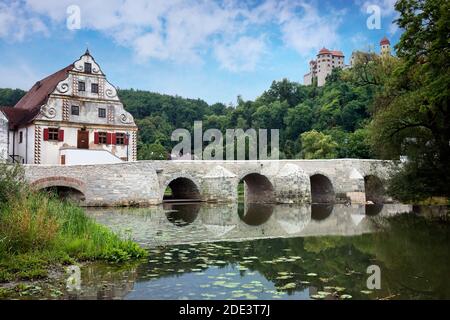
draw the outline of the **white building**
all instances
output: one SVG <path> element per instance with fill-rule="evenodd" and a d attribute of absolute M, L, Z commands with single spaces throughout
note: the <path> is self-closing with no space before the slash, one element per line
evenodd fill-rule
<path fill-rule="evenodd" d="M 5 115 L 1 112 L 0 113 L 0 162 L 6 160 L 8 155 L 8 120 Z"/>
<path fill-rule="evenodd" d="M 23 98 L 13 107 L 6 107 L 0 108 L 0 151 L 7 149 L 7 160 L 27 164 L 85 164 L 112 163 L 124 161 L 136 161 L 137 156 L 136 147 L 136 140 L 137 128 L 133 118 L 124 108 L 118 97 L 116 88 L 108 82 L 100 67 L 88 51 L 72 64 L 37 82 Z"/>
<path fill-rule="evenodd" d="M 316 80 L 318 86 L 322 86 L 325 84 L 326 78 L 331 73 L 334 68 L 342 68 L 345 66 L 344 61 L 344 54 L 340 51 L 331 51 L 325 48 L 322 48 L 317 55 L 317 60 L 311 60 L 309 64 L 310 72 L 304 75 L 304 85 L 312 85 Z"/>

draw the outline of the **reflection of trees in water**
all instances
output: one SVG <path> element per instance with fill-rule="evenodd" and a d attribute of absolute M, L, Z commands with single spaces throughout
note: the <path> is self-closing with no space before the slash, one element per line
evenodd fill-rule
<path fill-rule="evenodd" d="M 326 219 L 331 215 L 334 206 L 329 204 L 312 204 L 311 207 L 311 216 L 312 220 L 319 221 L 321 221 Z"/>
<path fill-rule="evenodd" d="M 273 213 L 274 209 L 274 205 L 268 204 L 250 203 L 244 204 L 246 203 L 239 203 L 238 208 L 238 214 L 241 220 L 246 224 L 252 226 L 259 226 L 265 223 L 269 220 Z"/>
<path fill-rule="evenodd" d="M 365 214 L 368 216 L 375 216 L 379 214 L 382 210 L 384 205 L 382 204 L 367 204 L 369 205 L 365 205 Z"/>
<path fill-rule="evenodd" d="M 150 281 L 147 275 L 157 273 L 159 278 L 181 274 L 176 271 L 182 269 L 189 274 L 193 268 L 202 268 L 197 265 L 204 262 L 200 257 L 208 252 L 214 252 L 214 260 L 235 264 L 242 262 L 243 257 L 259 257 L 246 264 L 250 272 L 257 271 L 277 286 L 282 286 L 289 282 L 296 282 L 298 286 L 295 291 L 313 287 L 321 288 L 325 285 L 345 287 L 345 292 L 360 300 L 368 297 L 359 291 L 366 290 L 366 270 L 369 265 L 376 264 L 380 266 L 382 271 L 382 289 L 374 293 L 372 297 L 386 297 L 400 292 L 402 298 L 450 298 L 450 280 L 447 276 L 450 253 L 448 240 L 450 233 L 450 226 L 446 224 L 431 225 L 426 221 L 410 215 L 389 218 L 387 228 L 376 233 L 350 237 L 334 236 L 263 239 L 250 241 L 232 242 L 202 243 L 195 246 L 195 250 L 189 245 L 176 245 L 177 251 L 173 251 L 174 246 L 158 247 L 159 253 L 152 252 L 149 259 L 153 261 L 139 266 L 136 282 Z M 112 271 L 113 277 L 102 269 L 101 273 L 93 272 L 90 276 L 97 283 L 120 281 L 125 278 L 126 273 Z M 115 290 L 96 288 L 100 298 L 128 290 L 119 283 Z M 285 280 L 280 279 L 280 273 L 293 273 L 294 278 Z M 287 262 L 279 261 L 293 256 L 302 257 L 295 261 Z M 169 262 L 163 257 L 170 251 L 172 258 Z M 319 277 L 307 277 L 307 273 L 316 273 Z M 133 272 L 129 278 L 135 279 Z M 300 283 L 305 280 L 310 283 Z"/>
<path fill-rule="evenodd" d="M 186 226 L 194 222 L 197 218 L 201 207 L 199 203 L 191 203 L 187 204 L 164 204 L 163 209 L 171 211 L 166 213 L 166 216 L 169 221 L 175 225 L 181 227 Z"/>

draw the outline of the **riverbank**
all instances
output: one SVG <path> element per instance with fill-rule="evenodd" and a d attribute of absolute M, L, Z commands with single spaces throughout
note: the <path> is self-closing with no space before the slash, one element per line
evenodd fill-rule
<path fill-rule="evenodd" d="M 71 202 L 63 201 L 50 194 L 32 191 L 23 181 L 23 170 L 19 167 L 12 168 L 0 164 L 0 283 L 30 281 L 47 278 L 51 272 L 64 270 L 64 266 L 89 261 L 124 262 L 145 257 L 147 252 L 131 240 L 114 233 L 107 228 L 97 223 L 86 215 L 84 210 Z"/>

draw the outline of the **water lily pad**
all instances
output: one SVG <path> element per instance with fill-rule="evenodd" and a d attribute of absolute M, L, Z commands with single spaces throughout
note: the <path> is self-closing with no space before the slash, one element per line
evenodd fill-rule
<path fill-rule="evenodd" d="M 296 287 L 296 283 L 292 282 L 293 283 L 288 283 L 278 289 L 284 290 L 297 288 Z"/>
<path fill-rule="evenodd" d="M 344 294 L 339 297 L 342 299 L 352 299 L 352 296 L 347 294 Z"/>

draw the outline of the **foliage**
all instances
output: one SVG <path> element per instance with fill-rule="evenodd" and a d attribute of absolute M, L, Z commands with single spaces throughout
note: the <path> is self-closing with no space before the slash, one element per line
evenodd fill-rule
<path fill-rule="evenodd" d="M 450 64 L 450 56 L 449 49 L 450 27 L 448 23 L 450 16 L 450 5 L 447 1 L 435 0 L 420 1 L 416 0 L 401 0 L 396 3 L 396 8 L 400 15 L 396 23 L 405 31 L 396 47 L 400 59 L 393 63 L 393 70 L 382 84 L 382 89 L 376 97 L 374 105 L 374 116 L 370 126 L 371 143 L 382 158 L 398 159 L 400 155 L 407 156 L 409 161 L 392 181 L 391 190 L 392 194 L 400 199 L 422 199 L 428 196 L 450 196 L 450 144 L 450 114 L 449 110 Z"/>
<path fill-rule="evenodd" d="M 0 88 L 0 107 L 3 106 L 7 106 L 11 107 L 15 105 L 26 93 L 26 92 L 20 89 Z"/>
<path fill-rule="evenodd" d="M 30 190 L 20 179 L 22 179 L 22 170 L 14 170 L 3 168 L 0 172 L 0 188 L 6 201 L 0 202 L 0 270 L 0 281 L 9 281 L 17 278 L 26 279 L 46 276 L 48 267 L 53 264 L 96 259 L 111 261 L 124 261 L 145 256 L 146 252 L 130 239 L 123 239 L 97 223 L 86 215 L 83 209 L 69 202 L 64 202 L 51 195 Z M 19 185 L 20 192 L 14 189 L 5 189 L 12 185 Z M 10 173 L 16 171 L 16 176 Z"/>
<path fill-rule="evenodd" d="M 167 160 L 168 156 L 167 152 L 163 146 L 159 143 L 154 143 L 152 144 L 141 144 L 138 149 L 138 160 Z"/>
<path fill-rule="evenodd" d="M 331 136 L 313 130 L 301 134 L 301 142 L 303 150 L 303 157 L 306 159 L 319 159 L 323 158 L 327 159 L 336 157 L 336 153 L 337 143 L 333 141 Z"/>

